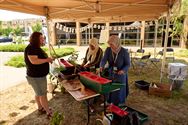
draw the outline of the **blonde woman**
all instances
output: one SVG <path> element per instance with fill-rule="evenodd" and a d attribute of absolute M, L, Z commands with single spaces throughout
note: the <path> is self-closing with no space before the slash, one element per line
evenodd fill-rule
<path fill-rule="evenodd" d="M 99 47 L 98 40 L 96 38 L 92 38 L 89 42 L 89 46 L 86 52 L 86 53 L 85 57 L 81 66 L 85 68 L 90 71 L 94 69 L 95 70 L 97 69 L 95 68 L 99 68 L 100 62 L 102 58 L 103 54 L 103 52 L 101 48 Z"/>

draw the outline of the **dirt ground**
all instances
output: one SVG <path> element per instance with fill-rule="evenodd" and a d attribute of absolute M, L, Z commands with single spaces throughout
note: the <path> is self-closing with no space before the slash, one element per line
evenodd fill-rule
<path fill-rule="evenodd" d="M 177 91 L 173 93 L 174 97 L 168 98 L 160 97 L 149 95 L 147 91 L 139 90 L 141 89 L 136 88 L 132 82 L 130 82 L 130 93 L 127 101 L 127 105 L 144 113 L 148 115 L 150 119 L 143 125 L 188 125 L 188 91 L 184 89 L 181 90 L 181 94 L 179 96 Z M 0 92 L 0 97 L 1 101 L 0 106 L 1 110 L 0 111 L 0 125 L 48 125 L 49 121 L 46 117 L 46 115 L 38 115 L 36 105 L 33 99 L 34 94 L 32 88 L 26 83 L 22 83 L 5 91 Z M 68 93 L 62 93 L 58 90 L 53 98 L 51 94 L 52 93 L 48 93 L 49 104 L 52 108 L 54 112 L 57 111 L 63 113 L 64 119 L 62 125 L 86 125 L 87 121 L 87 112 L 86 103 L 77 101 Z M 97 115 L 92 115 L 91 118 L 90 125 L 95 125 L 96 118 L 100 117 L 100 113 Z"/>
<path fill-rule="evenodd" d="M 144 125 L 188 125 L 188 80 L 185 81 L 181 90 L 172 92 L 172 97 L 168 98 L 155 96 L 156 95 L 149 95 L 148 91 L 144 91 L 139 89 L 135 87 L 134 82 L 136 80 L 145 80 L 151 82 L 159 82 L 160 74 L 155 68 L 150 69 L 146 69 L 143 74 L 138 74 L 130 67 L 129 76 L 129 88 L 130 90 L 128 98 L 126 102 L 126 105 L 148 115 L 148 121 L 145 122 Z M 0 91 L 0 125 L 49 125 L 50 121 L 46 117 L 46 115 L 38 115 L 37 111 L 37 107 L 34 98 L 34 93 L 31 87 L 27 82 L 23 82 L 18 85 L 2 91 Z M 85 102 L 79 102 L 74 99 L 69 93 L 61 93 L 58 88 L 53 98 L 51 93 L 48 93 L 49 104 L 52 108 L 54 112 L 58 111 L 59 113 L 63 113 L 64 119 L 62 125 L 86 125 L 87 121 L 87 107 Z M 91 115 L 90 125 L 95 125 L 96 118 L 101 118 L 101 112 L 96 115 Z M 101 107 L 97 103 L 95 107 L 96 107 L 101 111 Z"/>

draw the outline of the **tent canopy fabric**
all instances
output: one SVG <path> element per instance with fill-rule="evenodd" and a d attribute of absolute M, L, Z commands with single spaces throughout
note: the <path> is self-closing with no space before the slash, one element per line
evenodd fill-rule
<path fill-rule="evenodd" d="M 49 17 L 47 18 L 52 19 L 59 19 L 90 23 L 105 22 L 126 22 L 137 21 L 152 20 L 157 19 L 164 13 L 168 11 L 168 9 L 178 0 L 0 0 L 0 9 L 2 9 L 33 14 Z"/>

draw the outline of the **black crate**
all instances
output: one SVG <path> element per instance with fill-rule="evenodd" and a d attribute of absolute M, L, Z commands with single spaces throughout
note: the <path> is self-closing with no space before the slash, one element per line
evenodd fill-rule
<path fill-rule="evenodd" d="M 140 81 L 135 81 L 135 86 L 139 88 L 140 89 L 145 90 L 149 90 L 150 83 L 147 82 L 143 80 L 138 80 Z"/>

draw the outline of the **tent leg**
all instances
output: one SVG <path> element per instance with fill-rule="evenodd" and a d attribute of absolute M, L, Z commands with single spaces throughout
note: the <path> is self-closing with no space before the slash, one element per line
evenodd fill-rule
<path fill-rule="evenodd" d="M 162 82 L 162 80 L 164 73 L 165 66 L 166 60 L 166 51 L 168 39 L 169 32 L 170 18 L 170 8 L 167 14 L 166 20 L 167 24 L 166 22 L 166 28 L 165 33 L 166 31 L 165 35 L 165 39 L 164 46 L 163 56 L 161 70 L 160 78 L 160 82 Z"/>

